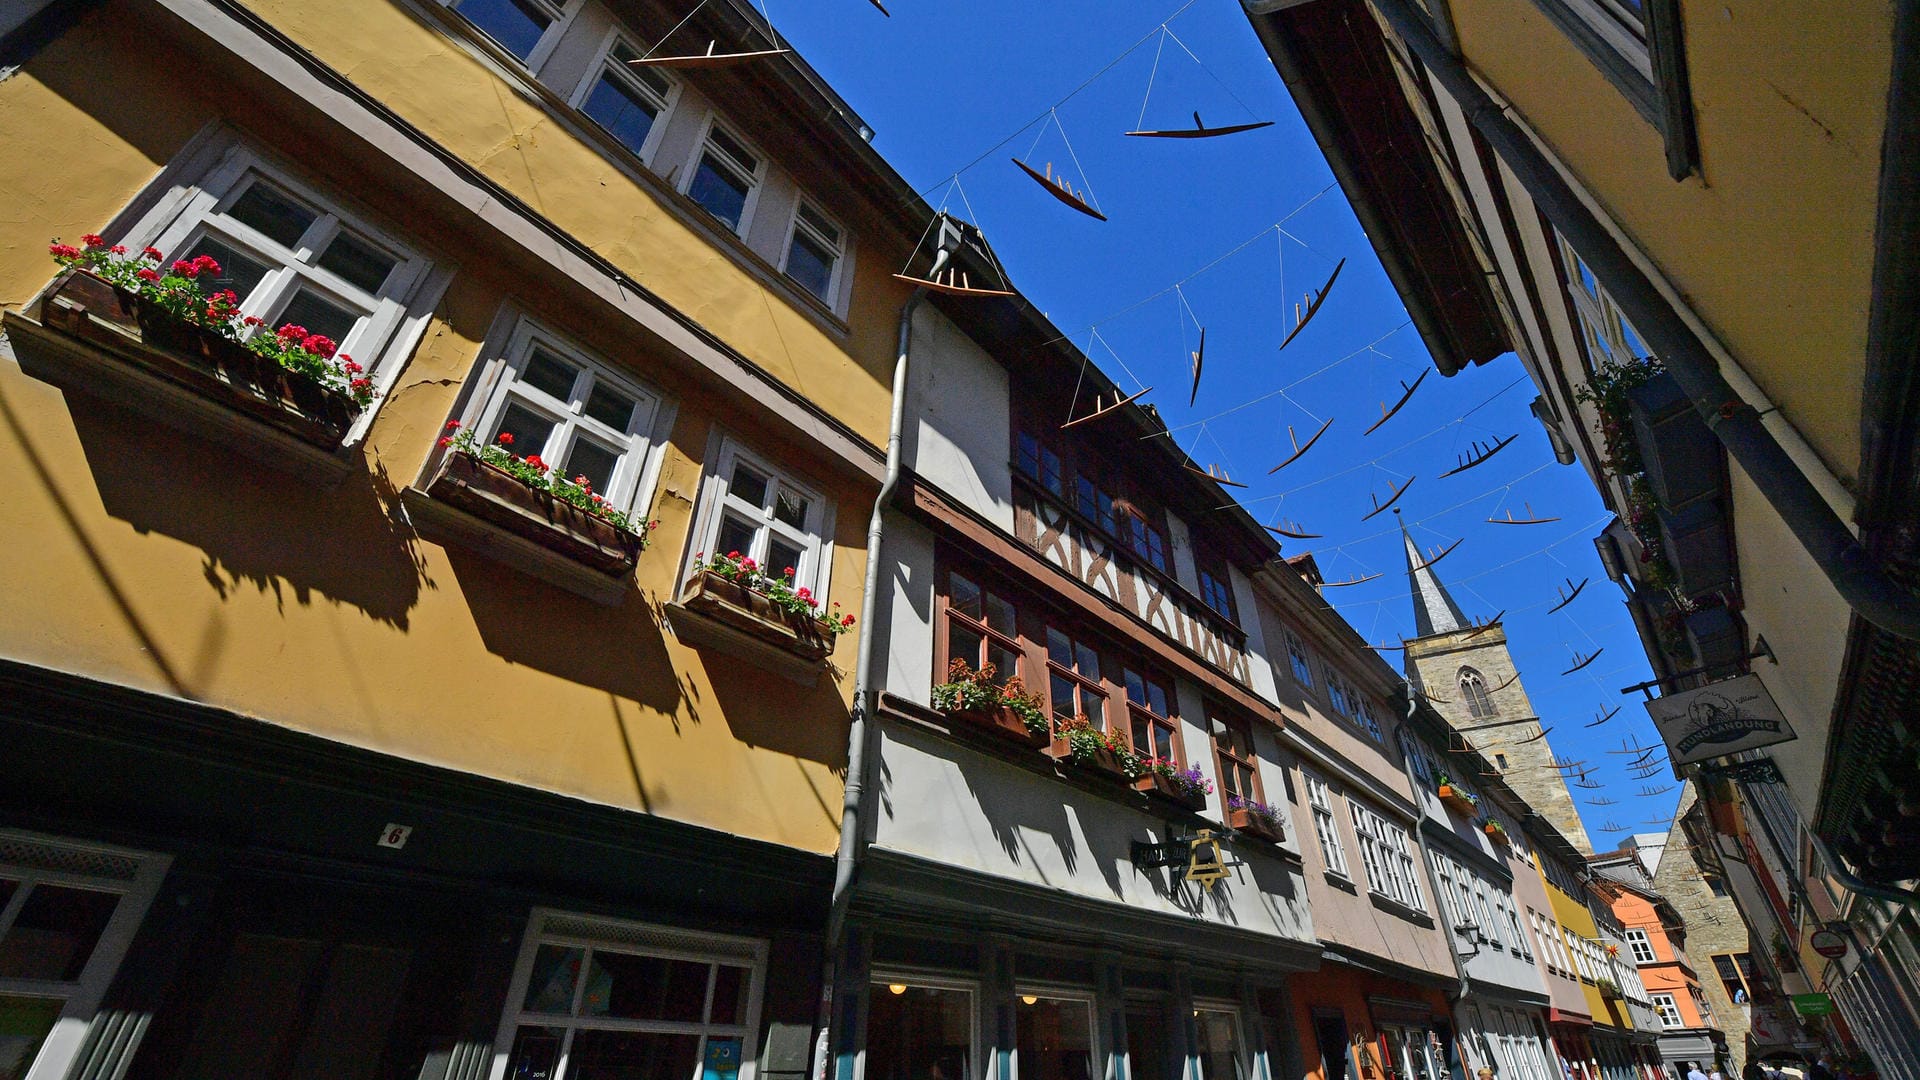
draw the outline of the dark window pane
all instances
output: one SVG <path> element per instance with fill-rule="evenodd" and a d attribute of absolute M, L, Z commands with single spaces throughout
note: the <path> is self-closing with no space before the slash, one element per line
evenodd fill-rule
<path fill-rule="evenodd" d="M 654 67 L 632 67 L 633 61 L 641 58 L 639 54 L 623 41 L 616 43 L 611 52 L 611 63 L 640 81 L 660 99 L 664 101 L 671 89 L 671 84 L 667 78 Z"/>
<path fill-rule="evenodd" d="M 205 292 L 210 293 L 231 289 L 243 303 L 268 273 L 268 268 L 264 263 L 242 254 L 227 244 L 210 237 L 204 237 L 181 257 L 189 261 L 201 255 L 208 255 L 221 265 L 220 275 L 197 279 Z"/>
<path fill-rule="evenodd" d="M 281 312 L 277 325 L 295 324 L 306 328 L 310 334 L 324 335 L 338 343 L 344 342 L 359 320 L 358 316 L 304 288 L 297 293 Z"/>
<path fill-rule="evenodd" d="M 1024 994 L 1016 1008 L 1016 1044 L 1022 1080 L 1084 1080 L 1091 1076 L 1092 1050 L 1091 1016 L 1087 1003 L 1068 999 L 1052 999 Z"/>
<path fill-rule="evenodd" d="M 802 561 L 802 550 L 796 546 L 777 537 L 772 537 L 769 543 L 769 553 L 766 561 L 770 572 L 783 575 L 788 568 L 799 569 Z"/>
<path fill-rule="evenodd" d="M 1103 696 L 1082 690 L 1082 710 L 1092 727 L 1098 730 L 1106 730 L 1105 700 Z"/>
<path fill-rule="evenodd" d="M 709 149 L 701 158 L 688 192 L 689 197 L 708 212 L 735 230 L 739 228 L 748 194 L 751 189 L 750 179 L 741 175 L 731 167 L 718 160 L 714 152 Z"/>
<path fill-rule="evenodd" d="M 4 910 L 10 900 L 19 887 L 19 881 L 0 878 L 0 910 Z"/>
<path fill-rule="evenodd" d="M 1166 725 L 1154 724 L 1153 729 L 1153 735 L 1154 745 L 1153 752 L 1156 756 L 1170 760 L 1175 758 L 1174 732 Z"/>
<path fill-rule="evenodd" d="M 377 292 L 397 263 L 397 259 L 343 228 L 336 235 L 318 261 L 319 266 L 339 275 L 350 283 L 370 293 Z"/>
<path fill-rule="evenodd" d="M 1031 477 L 1037 477 L 1039 468 L 1038 461 L 1039 445 L 1037 440 L 1032 436 L 1023 432 L 1017 436 L 1016 465 L 1020 472 Z"/>
<path fill-rule="evenodd" d="M 786 273 L 806 289 L 823 300 L 830 301 L 833 273 L 837 254 L 803 230 L 796 228 L 793 234 L 787 260 Z"/>
<path fill-rule="evenodd" d="M 949 665 L 955 659 L 963 661 L 971 668 L 977 668 L 981 663 L 981 650 L 984 639 L 982 635 L 958 623 L 949 622 L 948 637 L 949 644 L 948 651 Z M 944 672 L 939 675 L 944 682 Z"/>
<path fill-rule="evenodd" d="M 749 556 L 756 533 L 755 527 L 729 514 L 723 518 L 716 543 L 714 554 L 719 555 L 737 552 L 743 557 Z"/>
<path fill-rule="evenodd" d="M 563 471 L 566 479 L 571 480 L 582 475 L 591 483 L 593 490 L 603 493 L 611 486 L 614 472 L 620 457 L 618 452 L 599 443 L 582 437 L 576 437 Z"/>
<path fill-rule="evenodd" d="M 255 229 L 277 243 L 292 248 L 317 218 L 317 212 L 299 203 L 265 183 L 255 181 L 229 208 L 228 214 Z"/>
<path fill-rule="evenodd" d="M 527 59 L 552 21 L 551 17 L 531 0 L 459 0 L 454 7 L 478 28 L 502 46 L 523 60 Z"/>
<path fill-rule="evenodd" d="M 57 1021 L 65 1005 L 64 999 L 0 995 L 0 1080 L 22 1080 L 33 1063 L 43 1042 Z"/>
<path fill-rule="evenodd" d="M 991 593 L 985 595 L 984 606 L 987 625 L 1006 636 L 1016 635 L 1015 612 L 1013 605 L 1004 599 Z"/>
<path fill-rule="evenodd" d="M 757 471 L 746 465 L 740 464 L 735 466 L 729 490 L 736 498 L 756 506 L 764 506 L 766 502 L 768 479 Z"/>
<path fill-rule="evenodd" d="M 1068 636 L 1056 628 L 1049 627 L 1047 631 L 1047 643 L 1049 659 L 1054 663 L 1069 669 L 1073 666 L 1073 642 Z"/>
<path fill-rule="evenodd" d="M 700 1022 L 706 1001 L 709 964 L 596 950 L 592 955 L 579 1014 L 586 1016 L 603 1016 L 630 1019 Z M 575 1046 L 577 1051 L 580 1035 L 576 1034 Z"/>
<path fill-rule="evenodd" d="M 536 347 L 531 350 L 519 380 L 561 401 L 570 400 L 579 371 L 577 366 L 562 360 L 546 349 Z"/>
<path fill-rule="evenodd" d="M 78 978 L 120 900 L 119 894 L 47 884 L 33 886 L 7 934 L 0 942 L 0 977 L 70 981 Z"/>
<path fill-rule="evenodd" d="M 1152 725 L 1149 719 L 1141 714 L 1135 713 L 1130 716 L 1130 729 L 1129 733 L 1134 749 L 1138 752 L 1152 754 Z"/>
<path fill-rule="evenodd" d="M 511 1080 L 555 1080 L 564 1030 L 557 1027 L 523 1027 L 517 1029 L 506 1075 Z"/>
<path fill-rule="evenodd" d="M 625 146 L 637 154 L 641 151 L 659 111 L 658 106 L 643 93 L 609 71 L 603 74 L 582 106 L 583 111 L 602 126 Z"/>
<path fill-rule="evenodd" d="M 974 1013 L 971 995 L 968 991 L 875 982 L 869 990 L 865 1075 L 871 1080 L 967 1080 L 974 1075 L 970 1067 Z"/>
<path fill-rule="evenodd" d="M 496 441 L 501 433 L 513 436 L 506 448 L 516 456 L 525 457 L 545 454 L 548 442 L 555 426 L 553 421 L 518 402 L 513 402 L 508 405 L 493 436 Z"/>
<path fill-rule="evenodd" d="M 716 970 L 710 1021 L 719 1024 L 735 1024 L 744 1023 L 747 1011 L 747 997 L 751 986 L 748 969 L 721 964 Z"/>
<path fill-rule="evenodd" d="M 1010 679 L 1019 674 L 1020 653 L 996 642 L 990 641 L 988 647 L 988 659 L 995 669 L 994 683 L 1003 685 Z"/>
<path fill-rule="evenodd" d="M 575 987 L 584 951 L 578 947 L 543 944 L 538 949 L 529 979 L 524 1004 L 526 1011 L 557 1013 L 567 1013 L 571 1011 Z"/>
<path fill-rule="evenodd" d="M 749 173 L 757 170 L 757 159 L 724 130 L 716 127 L 709 132 L 709 141 L 731 159 L 734 164 Z"/>
<path fill-rule="evenodd" d="M 575 1032 L 568 1060 L 568 1080 L 688 1080 L 695 1075 L 700 1038 L 696 1035 L 580 1030 Z"/>
<path fill-rule="evenodd" d="M 1137 673 L 1129 669 L 1125 669 L 1123 674 L 1128 700 L 1136 705 L 1144 705 L 1146 701 L 1146 692 L 1144 679 Z"/>
<path fill-rule="evenodd" d="M 805 529 L 809 506 L 808 499 L 783 486 L 777 492 L 773 510 L 775 519 L 798 529 Z"/>
<path fill-rule="evenodd" d="M 625 395 L 604 385 L 597 385 L 591 391 L 585 404 L 584 411 L 586 415 L 622 433 L 629 431 L 635 401 Z"/>
<path fill-rule="evenodd" d="M 1100 666 L 1097 654 L 1086 644 L 1075 642 L 1075 665 L 1079 674 L 1090 680 L 1098 680 L 1100 676 Z"/>
<path fill-rule="evenodd" d="M 956 573 L 949 576 L 949 607 L 977 620 L 981 620 L 981 592 L 978 586 L 966 578 Z"/>
<path fill-rule="evenodd" d="M 1078 708 L 1075 694 L 1076 684 L 1070 679 L 1062 675 L 1055 673 L 1050 675 L 1051 709 L 1055 716 L 1070 720 L 1077 716 Z"/>
<path fill-rule="evenodd" d="M 1172 715 L 1165 689 L 1160 684 L 1149 682 L 1147 686 L 1148 690 L 1148 706 L 1157 714 L 1164 717 Z"/>

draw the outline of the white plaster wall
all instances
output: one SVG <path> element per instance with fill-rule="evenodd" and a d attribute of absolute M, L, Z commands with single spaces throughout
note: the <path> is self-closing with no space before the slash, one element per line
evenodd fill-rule
<path fill-rule="evenodd" d="M 1185 521 L 1170 513 L 1167 517 L 1169 532 L 1168 542 L 1171 549 L 1171 563 L 1176 579 L 1194 595 L 1199 596 L 1198 570 L 1192 546 L 1191 531 Z"/>
<path fill-rule="evenodd" d="M 911 344 L 908 414 L 903 447 L 904 461 L 917 475 L 1011 535 L 1015 527 L 1012 500 L 1010 402 L 1007 372 L 938 310 L 923 304 L 914 317 Z"/>
<path fill-rule="evenodd" d="M 1276 705 L 1280 703 L 1274 672 L 1274 655 L 1269 649 L 1264 625 L 1265 619 L 1260 614 L 1255 592 L 1250 583 L 1238 567 L 1229 566 L 1229 570 L 1236 611 L 1241 613 L 1241 626 L 1246 634 L 1246 651 L 1250 657 L 1249 674 L 1250 689 L 1259 697 Z M 1284 649 L 1284 642 L 1276 642 L 1275 647 Z"/>
<path fill-rule="evenodd" d="M 884 727 L 876 845 L 967 870 L 1149 912 L 1298 940 L 1312 940 L 1314 927 L 1299 872 L 1253 843 L 1225 845 L 1230 876 L 1205 893 L 1190 884 L 1171 892 L 1167 870 L 1137 871 L 1130 863 L 1131 841 L 1165 842 L 1173 834 L 1164 820 L 982 754 L 932 734 L 890 725 Z"/>
<path fill-rule="evenodd" d="M 934 592 L 934 538 L 925 527 L 897 513 L 889 513 L 883 532 L 881 557 L 883 561 L 874 628 L 875 668 L 883 674 L 882 688 L 888 693 L 928 706 L 935 674 L 933 618 Z"/>
<path fill-rule="evenodd" d="M 1212 750 L 1211 736 L 1208 729 L 1205 696 L 1198 687 L 1183 679 L 1176 679 L 1172 682 L 1176 709 L 1181 722 L 1181 738 L 1186 760 L 1183 764 L 1196 765 L 1215 783 L 1215 791 L 1208 796 L 1208 806 L 1203 812 L 1218 821 L 1224 815 L 1224 795 L 1218 788 L 1217 762 Z"/>
<path fill-rule="evenodd" d="M 1514 954 L 1506 942 L 1510 935 L 1510 926 L 1503 924 L 1499 927 L 1502 944 L 1473 940 L 1479 950 L 1469 957 L 1464 955 L 1471 947 L 1463 935 L 1454 935 L 1460 944 L 1468 975 L 1478 984 L 1499 986 L 1532 993 L 1545 994 L 1548 990 L 1543 972 L 1537 964 Z M 1506 896 L 1510 903 L 1513 898 L 1511 888 L 1494 879 L 1480 873 L 1476 867 L 1468 866 L 1469 870 L 1487 890 L 1489 903 L 1493 903 L 1496 895 Z M 1503 914 L 1496 909 L 1492 916 L 1497 920 L 1504 920 Z"/>

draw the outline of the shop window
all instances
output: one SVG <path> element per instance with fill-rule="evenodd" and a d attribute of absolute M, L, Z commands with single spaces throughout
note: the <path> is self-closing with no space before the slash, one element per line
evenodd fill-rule
<path fill-rule="evenodd" d="M 659 395 L 524 320 L 509 340 L 502 371 L 471 426 L 477 441 L 490 445 L 506 441 L 506 448 L 519 457 L 537 456 L 563 477 L 577 482 L 582 479 L 614 509 L 639 516 L 645 513 L 648 467 L 657 456 L 656 424 L 663 404 Z"/>
<path fill-rule="evenodd" d="M 1089 999 L 1055 995 L 1032 990 L 1022 990 L 1019 994 L 1016 1010 L 1016 1044 L 1021 1080 L 1088 1080 L 1093 1076 L 1092 1003 Z"/>
<path fill-rule="evenodd" d="M 1651 944 L 1649 936 L 1644 929 L 1636 928 L 1625 929 L 1624 936 L 1630 946 L 1634 960 L 1638 965 L 1656 962 L 1656 954 Z"/>
<path fill-rule="evenodd" d="M 962 661 L 976 673 L 992 666 L 994 682 L 1003 685 L 1010 679 L 1021 675 L 1022 646 L 1018 637 L 1016 610 L 1013 603 L 991 588 L 982 585 L 966 574 L 951 570 L 946 573 L 944 608 L 946 616 L 947 665 Z M 935 674 L 943 682 L 947 668 Z"/>
<path fill-rule="evenodd" d="M 150 242 L 171 260 L 209 256 L 221 266 L 217 276 L 202 275 L 198 280 L 207 292 L 230 290 L 237 296 L 241 316 L 262 320 L 269 330 L 293 323 L 326 338 L 376 377 L 398 361 L 391 353 L 404 325 L 420 320 L 407 311 L 430 264 L 339 205 L 245 153 L 235 153 L 194 190 L 182 211 Z"/>
<path fill-rule="evenodd" d="M 1051 624 L 1046 631 L 1051 712 L 1057 721 L 1070 724 L 1082 718 L 1097 730 L 1107 730 L 1106 690 L 1101 681 L 1100 655 L 1092 646 Z"/>
<path fill-rule="evenodd" d="M 657 68 L 632 65 L 642 54 L 625 39 L 616 36 L 608 47 L 605 58 L 583 86 L 578 108 L 642 161 L 649 160 L 675 96 L 676 84 Z"/>
<path fill-rule="evenodd" d="M 763 178 L 764 161 L 716 123 L 710 126 L 690 167 L 685 194 L 736 234 L 745 235 Z"/>
<path fill-rule="evenodd" d="M 1265 803 L 1250 726 L 1242 717 L 1214 714 L 1209 715 L 1209 726 L 1215 752 L 1223 802 L 1231 796 L 1243 800 Z"/>
<path fill-rule="evenodd" d="M 1174 714 L 1171 695 L 1166 682 L 1128 666 L 1123 668 L 1123 678 L 1127 693 L 1130 741 L 1136 753 L 1172 762 L 1182 767 L 1191 764 L 1183 760 L 1178 720 Z"/>
<path fill-rule="evenodd" d="M 681 1080 L 698 1075 L 708 1080 L 734 1080 L 752 1049 L 765 973 L 765 943 L 554 913 L 537 913 L 514 975 L 496 1052 L 507 1055 L 506 1076 L 569 1080 L 617 1076 L 654 1080 Z"/>
<path fill-rule="evenodd" d="M 834 303 L 844 256 L 844 235 L 840 227 L 806 202 L 797 203 L 782 269 L 785 274 L 817 298 L 830 305 Z"/>
<path fill-rule="evenodd" d="M 698 550 L 714 555 L 739 554 L 753 559 L 767 574 L 784 575 L 790 568 L 795 586 L 809 588 L 826 611 L 826 601 L 831 506 L 817 491 L 730 438 L 723 443 L 715 467 L 708 480 L 706 516 Z"/>
<path fill-rule="evenodd" d="M 917 978 L 876 976 L 870 987 L 864 1072 L 868 1080 L 969 1080 L 976 1075 L 972 1068 L 975 1022 L 973 989 L 958 985 L 934 985 Z"/>
<path fill-rule="evenodd" d="M 1185 1068 L 1176 1068 L 1171 1056 L 1167 1008 L 1163 1002 L 1129 1002 L 1126 1011 L 1127 1048 L 1127 1075 L 1130 1080 L 1183 1080 Z"/>
<path fill-rule="evenodd" d="M 1238 1011 L 1216 1006 L 1201 1005 L 1192 1010 L 1197 1039 L 1195 1054 L 1199 1064 L 1199 1080 L 1245 1080 L 1247 1073 L 1243 1058 Z"/>
<path fill-rule="evenodd" d="M 1317 837 L 1327 872 L 1343 877 L 1349 875 L 1343 844 L 1339 835 L 1334 813 L 1331 793 L 1325 781 L 1303 770 L 1302 775 Z"/>
<path fill-rule="evenodd" d="M 552 0 L 452 0 L 452 8 L 488 37 L 518 58 L 531 64 L 535 53 L 562 21 L 565 4 Z"/>

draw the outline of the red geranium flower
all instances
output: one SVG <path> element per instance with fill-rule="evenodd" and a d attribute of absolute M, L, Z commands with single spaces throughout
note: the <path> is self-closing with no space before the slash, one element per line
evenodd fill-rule
<path fill-rule="evenodd" d="M 83 254 L 79 248 L 55 242 L 49 246 L 50 254 L 56 258 L 76 258 Z"/>
<path fill-rule="evenodd" d="M 497 441 L 502 445 L 511 445 L 514 441 L 513 435 L 509 432 L 502 432 L 497 436 Z"/>
<path fill-rule="evenodd" d="M 156 248 L 150 246 L 143 249 L 142 253 L 145 257 L 158 262 L 164 258 L 163 254 Z"/>
<path fill-rule="evenodd" d="M 100 247 L 105 246 L 104 238 L 97 234 L 88 233 L 83 235 L 82 239 L 84 243 L 90 247 Z"/>
<path fill-rule="evenodd" d="M 443 448 L 451 446 L 452 442 L 452 437 L 443 437 L 438 441 L 438 445 Z"/>
<path fill-rule="evenodd" d="M 524 459 L 526 463 L 538 469 L 545 470 L 549 467 L 537 454 L 531 455 Z"/>
<path fill-rule="evenodd" d="M 331 358 L 338 345 L 331 339 L 318 334 L 309 336 L 302 341 L 301 347 L 322 357 Z"/>
<path fill-rule="evenodd" d="M 445 426 L 446 430 L 456 430 L 461 426 L 459 421 L 455 420 L 449 420 Z"/>
<path fill-rule="evenodd" d="M 217 275 L 221 272 L 221 266 L 212 256 L 203 254 L 193 259 L 193 264 L 200 272 Z"/>
<path fill-rule="evenodd" d="M 116 245 L 109 249 L 111 253 L 115 255 L 125 255 L 127 250 L 124 245 Z"/>
<path fill-rule="evenodd" d="M 156 269 L 150 267 L 143 268 L 136 272 L 136 276 L 141 280 L 151 282 L 156 282 L 160 280 L 162 276 Z"/>
<path fill-rule="evenodd" d="M 281 340 L 290 342 L 303 340 L 309 336 L 307 329 L 297 324 L 288 323 L 282 325 L 276 333 Z"/>
<path fill-rule="evenodd" d="M 171 267 L 172 272 L 177 275 L 188 278 L 193 278 L 200 272 L 200 268 L 194 263 L 183 260 L 176 260 Z"/>

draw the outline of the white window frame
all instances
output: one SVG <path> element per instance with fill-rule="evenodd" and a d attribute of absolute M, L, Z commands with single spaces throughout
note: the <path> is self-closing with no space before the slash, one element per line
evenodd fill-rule
<path fill-rule="evenodd" d="M 523 66 L 530 72 L 538 72 L 564 35 L 573 17 L 582 5 L 581 0 L 529 0 L 553 18 L 524 61 L 485 31 L 476 23 L 458 11 L 459 0 L 438 0 L 447 11 L 508 59 Z"/>
<path fill-rule="evenodd" d="M 1237 1074 L 1240 1078 L 1248 1078 L 1254 1075 L 1251 1051 L 1244 1022 L 1239 1006 L 1230 1002 L 1213 999 L 1195 998 L 1191 1010 L 1194 1014 L 1196 1036 L 1199 1029 L 1197 1021 L 1202 1013 L 1222 1014 L 1228 1017 L 1233 1031 L 1235 1065 Z M 1193 1048 L 1193 1060 L 1192 1075 L 1195 1080 L 1202 1080 L 1203 1074 L 1200 1066 L 1199 1049 L 1197 1045 Z"/>
<path fill-rule="evenodd" d="M 1325 671 L 1325 683 L 1327 700 L 1332 711 L 1341 718 L 1353 722 L 1353 711 L 1346 685 L 1339 673 L 1329 664 Z"/>
<path fill-rule="evenodd" d="M 1504 906 L 1512 939 L 1512 951 L 1530 963 L 1534 962 L 1534 953 L 1521 922 L 1519 911 L 1520 903 L 1507 896 Z"/>
<path fill-rule="evenodd" d="M 381 396 L 388 390 L 417 341 L 449 275 L 395 235 L 370 222 L 367 216 L 247 147 L 234 146 L 199 177 L 183 182 L 182 189 L 148 213 L 123 241 L 131 250 L 150 245 L 164 252 L 168 261 L 183 255 L 207 235 L 260 261 L 269 271 L 240 307 L 240 315 L 261 318 L 273 329 L 278 315 L 303 286 L 342 308 L 363 313 L 351 332 L 336 345 L 366 369 Z M 225 213 L 252 183 L 263 181 L 310 205 L 318 215 L 292 249 L 278 244 Z M 396 257 L 397 263 L 378 290 L 370 294 L 313 263 L 343 227 Z M 354 433 L 363 432 L 376 408 L 364 409 Z"/>
<path fill-rule="evenodd" d="M 621 451 L 612 482 L 600 493 L 612 509 L 638 517 L 649 509 L 677 405 L 650 386 L 618 370 L 589 351 L 527 316 L 517 316 L 509 336 L 497 351 L 498 357 L 483 375 L 461 422 L 481 442 L 488 442 L 510 404 L 519 404 L 556 422 L 546 447 L 512 446 L 510 452 L 522 457 L 538 454 L 559 473 L 576 440 L 584 433 Z M 520 379 L 536 346 L 580 368 L 569 400 L 561 401 Z M 604 383 L 635 400 L 627 431 L 619 432 L 583 412 L 591 387 Z"/>
<path fill-rule="evenodd" d="M 703 552 L 710 556 L 726 554 L 715 550 L 724 516 L 729 507 L 741 516 L 761 514 L 753 550 L 741 554 L 754 559 L 768 573 L 777 575 L 783 568 L 766 566 L 767 539 L 776 532 L 803 547 L 802 564 L 795 567 L 794 587 L 807 587 L 819 602 L 823 617 L 830 608 L 829 593 L 835 508 L 819 486 L 789 470 L 773 465 L 769 458 L 749 448 L 731 435 L 720 436 L 708 459 L 714 463 L 703 478 L 699 522 L 693 534 L 699 539 L 687 558 L 690 573 L 694 555 Z M 769 498 L 783 483 L 809 501 L 808 525 L 804 533 L 774 519 L 769 508 L 752 509 L 746 502 L 731 495 L 730 487 L 735 465 L 744 462 L 769 478 Z"/>
<path fill-rule="evenodd" d="M 801 291 L 814 296 L 805 286 L 786 273 L 795 237 L 802 228 L 816 241 L 834 251 L 835 256 L 825 296 L 815 297 L 837 313 L 841 310 L 842 287 L 847 278 L 851 256 L 850 234 L 839 220 L 820 209 L 818 205 L 802 197 L 795 199 L 785 233 L 779 266 L 780 274 Z M 817 227 L 805 220 L 803 210 L 821 219 L 837 231 L 840 240 L 830 243 L 820 235 Z"/>
<path fill-rule="evenodd" d="M 1337 820 L 1334 815 L 1332 794 L 1325 780 L 1303 770 L 1302 775 L 1307 792 L 1310 809 L 1326 872 L 1337 877 L 1351 880 L 1343 844 L 1338 834 Z"/>
<path fill-rule="evenodd" d="M 691 189 L 703 157 L 709 149 L 713 132 L 718 129 L 757 159 L 751 178 L 751 185 L 742 206 L 739 224 L 731 230 L 743 240 L 749 235 L 753 219 L 766 185 L 769 159 L 754 143 L 740 136 L 733 125 L 723 122 L 717 113 L 709 111 L 683 171 L 676 191 L 692 200 Z M 727 223 L 701 206 L 701 211 L 715 224 L 725 229 Z M 724 160 L 732 158 L 724 149 L 713 146 L 714 151 Z M 728 160 L 730 166 L 737 167 L 740 163 Z"/>
<path fill-rule="evenodd" d="M 1095 992 L 1082 987 L 1056 983 L 1020 981 L 1014 985 L 1014 998 L 1030 996 L 1064 1002 L 1077 1002 L 1087 1010 L 1089 1039 L 1089 1073 L 1100 1071 L 1106 1056 Z M 1014 1056 L 1017 1060 L 1017 1038 Z M 975 1061 L 976 1071 L 981 1063 Z"/>
<path fill-rule="evenodd" d="M 1312 690 L 1314 686 L 1312 670 L 1311 652 L 1297 633 L 1289 629 L 1286 633 L 1286 648 L 1293 680 L 1304 689 Z"/>
<path fill-rule="evenodd" d="M 664 97 L 625 67 L 613 61 L 613 51 L 622 44 L 639 56 L 645 55 L 646 49 L 640 46 L 636 38 L 616 24 L 606 34 L 569 103 L 587 121 L 649 168 L 667 130 L 671 118 L 682 97 L 683 83 L 664 68 L 654 67 L 648 69 L 669 85 Z M 610 72 L 615 80 L 634 88 L 659 104 L 659 110 L 640 149 L 629 147 L 584 111 L 587 101 L 605 74 Z"/>
<path fill-rule="evenodd" d="M 766 985 L 769 947 L 766 940 L 690 930 L 536 907 L 528 922 L 497 1032 L 490 1080 L 505 1080 L 517 1029 L 524 1024 L 565 1028 L 555 1070 L 557 1080 L 565 1080 L 573 1034 L 581 1029 L 701 1035 L 703 1055 L 706 1037 L 716 1034 L 741 1038 L 741 1060 L 737 1080 L 754 1080 L 757 1063 L 757 1036 Z M 583 975 L 593 949 L 748 968 L 749 974 L 748 1002 L 741 1024 L 600 1018 L 531 1012 L 524 1008 L 527 986 L 540 944 L 578 945 L 588 950 L 582 957 Z M 549 928 L 560 920 L 591 931 L 579 934 Z M 621 938 L 652 939 L 643 944 Z M 713 995 L 713 977 L 710 973 L 708 995 Z"/>
<path fill-rule="evenodd" d="M 1675 996 L 1670 993 L 1661 992 L 1651 994 L 1651 1003 L 1658 1014 L 1665 1029 L 1676 1029 L 1684 1026 L 1684 1019 L 1679 1010 Z"/>
<path fill-rule="evenodd" d="M 969 1042 L 969 1067 L 977 1076 L 980 1071 L 985 1041 L 982 1030 L 983 1010 L 981 997 L 982 985 L 977 981 L 910 967 L 886 967 L 870 969 L 868 976 L 869 989 L 876 984 L 900 984 L 910 987 L 920 987 L 968 993 L 970 1014 L 968 1022 Z M 959 1077 L 952 1080 L 971 1080 L 967 1077 Z M 1048 996 L 1056 996 L 1052 991 L 1048 991 Z"/>
<path fill-rule="evenodd" d="M 1375 706 L 1365 695 L 1354 691 L 1355 716 L 1354 720 L 1375 742 L 1385 745 L 1386 736 L 1373 711 Z"/>
<path fill-rule="evenodd" d="M 1368 890 L 1410 910 L 1425 913 L 1425 906 L 1415 873 L 1418 867 L 1409 853 L 1406 831 L 1358 802 L 1348 800 L 1361 848 L 1363 863 L 1368 868 Z"/>
<path fill-rule="evenodd" d="M 92 860 L 124 869 L 124 873 L 108 874 L 0 861 L 0 876 L 20 883 L 7 903 L 0 906 L 0 937 L 12 925 L 36 885 L 56 885 L 120 894 L 120 898 L 78 977 L 70 981 L 0 978 L 0 995 L 61 999 L 64 1003 L 56 1021 L 27 1067 L 26 1080 L 57 1080 L 66 1076 L 83 1048 L 91 1023 L 172 861 L 167 856 L 15 830 L 0 830 L 0 839 L 10 847 L 40 850 L 49 862 L 58 859 Z"/>
<path fill-rule="evenodd" d="M 1626 928 L 1623 935 L 1630 948 L 1635 964 L 1657 963 L 1657 954 L 1651 943 L 1649 934 L 1643 928 Z"/>

